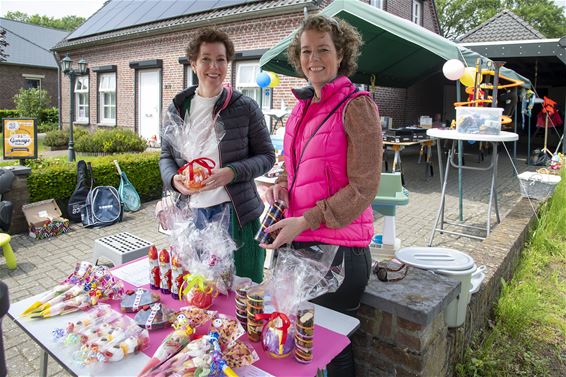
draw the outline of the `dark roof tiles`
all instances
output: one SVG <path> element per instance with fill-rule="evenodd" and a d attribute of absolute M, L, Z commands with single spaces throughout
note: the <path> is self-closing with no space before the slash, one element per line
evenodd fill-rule
<path fill-rule="evenodd" d="M 504 10 L 462 36 L 458 38 L 458 42 L 463 43 L 498 41 L 520 40 L 543 39 L 546 37 L 531 26 L 525 21 L 510 10 Z"/>

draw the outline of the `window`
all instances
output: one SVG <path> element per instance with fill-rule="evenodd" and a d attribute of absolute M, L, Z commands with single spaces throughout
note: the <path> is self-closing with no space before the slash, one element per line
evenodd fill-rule
<path fill-rule="evenodd" d="M 272 88 L 267 88 L 263 89 L 258 86 L 256 82 L 256 77 L 259 72 L 260 74 L 259 62 L 244 62 L 242 63 L 237 63 L 236 73 L 236 89 L 240 91 L 245 95 L 255 100 L 263 110 L 267 110 L 271 109 Z M 266 115 L 266 123 L 270 125 L 270 117 Z"/>
<path fill-rule="evenodd" d="M 371 0 L 370 3 L 373 6 L 380 9 L 384 10 L 385 8 L 385 0 Z"/>
<path fill-rule="evenodd" d="M 98 75 L 99 85 L 99 122 L 104 124 L 115 125 L 116 123 L 116 73 L 106 73 Z"/>
<path fill-rule="evenodd" d="M 89 119 L 89 76 L 81 76 L 76 78 L 74 92 L 75 90 L 75 122 L 88 123 Z"/>
<path fill-rule="evenodd" d="M 36 88 L 41 88 L 41 80 L 39 79 L 26 79 L 26 87 L 27 89 Z"/>
<path fill-rule="evenodd" d="M 412 22 L 416 23 L 416 24 L 420 25 L 422 24 L 421 19 L 422 21 L 422 2 L 419 0 L 413 0 L 412 3 Z"/>
<path fill-rule="evenodd" d="M 198 79 L 195 73 L 194 73 L 190 64 L 186 64 L 185 67 L 185 80 L 186 80 L 185 84 L 185 88 L 187 88 L 194 85 L 198 85 Z"/>

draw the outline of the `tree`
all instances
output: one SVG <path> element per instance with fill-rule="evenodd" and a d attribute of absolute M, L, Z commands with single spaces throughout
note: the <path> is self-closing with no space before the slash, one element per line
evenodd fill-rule
<path fill-rule="evenodd" d="M 9 46 L 8 45 L 7 41 L 5 39 L 6 30 L 0 28 L 0 62 L 5 61 L 7 56 L 8 56 L 5 51 L 5 47 Z"/>
<path fill-rule="evenodd" d="M 547 38 L 560 38 L 566 34 L 566 19 L 563 8 L 557 5 L 551 0 L 436 0 L 435 2 L 441 27 L 444 37 L 451 39 L 455 39 L 469 31 L 505 9 L 509 9 L 543 34 Z"/>
<path fill-rule="evenodd" d="M 12 20 L 24 22 L 41 26 L 70 31 L 74 30 L 84 22 L 85 18 L 77 16 L 66 16 L 62 18 L 56 18 L 44 16 L 37 14 L 31 15 L 18 11 L 13 12 L 9 11 L 11 12 L 7 12 L 4 18 Z"/>

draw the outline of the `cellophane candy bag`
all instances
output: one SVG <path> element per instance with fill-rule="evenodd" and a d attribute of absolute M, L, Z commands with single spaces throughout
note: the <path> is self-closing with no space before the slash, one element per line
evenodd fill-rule
<path fill-rule="evenodd" d="M 167 221 L 171 231 L 170 242 L 177 259 L 181 261 L 184 270 L 190 272 L 183 276 L 183 281 L 179 294 L 189 305 L 207 309 L 213 304 L 215 297 L 219 294 L 227 294 L 231 285 L 234 269 L 233 252 L 237 248 L 228 231 L 229 208 L 226 206 L 226 211 L 218 216 L 217 220 L 207 222 L 199 221 L 198 225 L 194 215 L 187 216 L 188 211 L 181 210 L 172 212 L 172 218 Z M 178 203 L 178 206 L 189 205 L 185 203 Z"/>
<path fill-rule="evenodd" d="M 176 150 L 186 162 L 182 167 L 178 169 L 178 173 L 183 175 L 186 187 L 190 189 L 198 189 L 204 186 L 203 181 L 208 178 L 212 169 L 216 167 L 216 163 L 211 159 L 207 157 L 217 154 L 217 146 L 224 136 L 225 132 L 223 123 L 219 121 L 218 116 L 202 122 L 196 122 L 192 120 L 188 113 L 186 113 L 183 120 L 178 114 L 167 111 L 164 115 L 162 127 L 162 139 Z"/>
<path fill-rule="evenodd" d="M 295 318 L 297 309 L 301 303 L 312 299 L 326 293 L 336 291 L 343 281 L 343 260 L 338 265 L 332 266 L 339 247 L 327 245 L 320 245 L 302 249 L 279 249 L 278 259 L 271 278 L 268 282 L 264 283 L 266 295 L 271 296 L 271 303 L 276 311 L 269 313 L 255 314 L 255 319 L 267 321 L 264 325 L 262 332 L 262 344 L 267 353 L 274 358 L 281 358 L 290 355 L 294 345 Z"/>
<path fill-rule="evenodd" d="M 101 304 L 87 312 L 79 321 L 69 323 L 65 329 L 55 329 L 53 333 L 55 341 L 79 349 L 71 354 L 74 361 L 83 366 L 100 362 L 104 363 L 118 361 L 147 347 L 149 343 L 149 335 L 147 330 L 140 328 L 135 321 L 112 310 L 109 305 Z"/>

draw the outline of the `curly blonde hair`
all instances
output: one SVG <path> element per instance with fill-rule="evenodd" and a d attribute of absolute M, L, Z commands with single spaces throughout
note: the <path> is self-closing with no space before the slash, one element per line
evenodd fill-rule
<path fill-rule="evenodd" d="M 320 32 L 328 32 L 332 39 L 339 57 L 341 56 L 342 60 L 338 69 L 338 75 L 350 76 L 357 70 L 357 59 L 360 54 L 360 48 L 363 43 L 362 39 L 357 29 L 339 18 L 332 18 L 321 15 L 314 15 L 306 18 L 301 25 L 290 44 L 287 51 L 289 61 L 301 77 L 306 77 L 302 70 L 300 60 L 301 46 L 300 41 L 302 33 L 307 30 L 312 30 Z"/>

